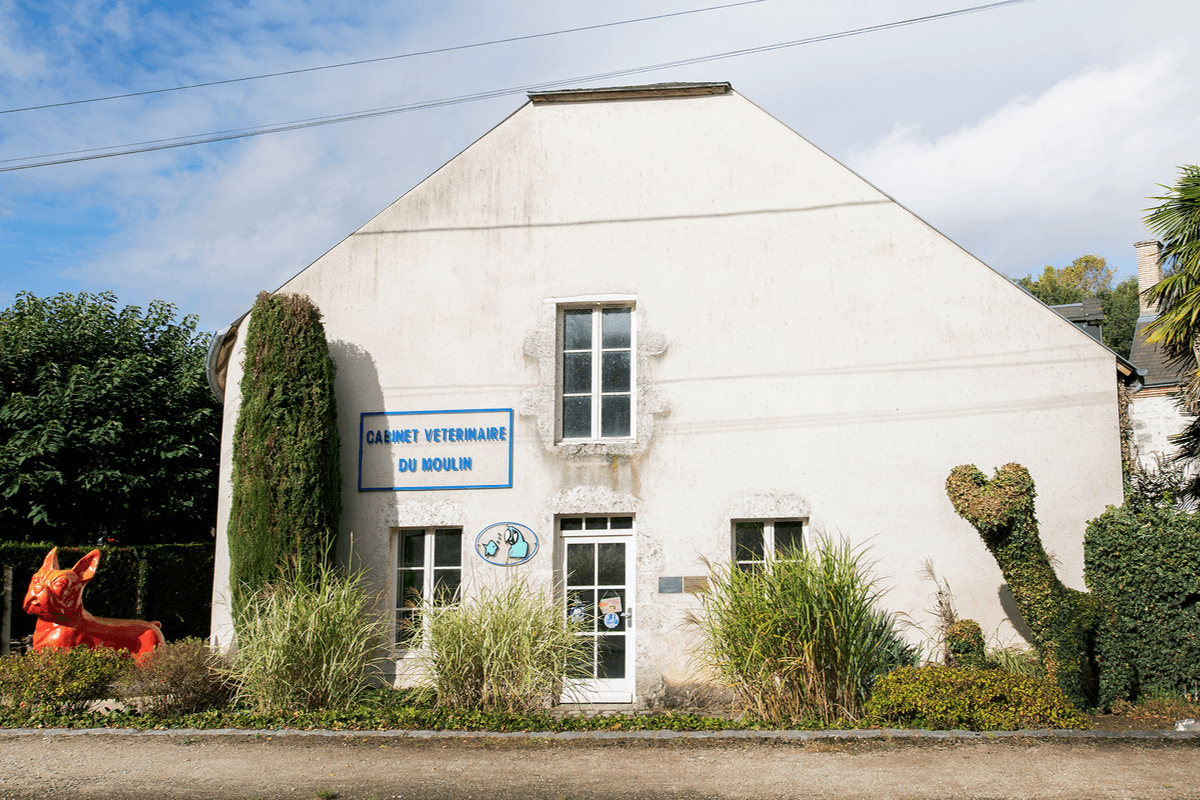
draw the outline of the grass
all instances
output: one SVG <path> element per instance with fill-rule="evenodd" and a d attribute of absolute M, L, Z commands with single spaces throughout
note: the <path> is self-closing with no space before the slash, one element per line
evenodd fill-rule
<path fill-rule="evenodd" d="M 436 699 L 438 707 L 489 712 L 529 713 L 558 702 L 573 677 L 583 678 L 582 665 L 590 663 L 590 639 L 578 637 L 582 626 L 565 618 L 560 602 L 549 594 L 531 589 L 523 578 L 515 577 L 499 588 L 485 587 L 469 599 L 448 607 L 424 606 L 418 618 L 424 639 L 419 658 L 424 684 Z"/>
<path fill-rule="evenodd" d="M 847 542 L 822 539 L 813 551 L 787 551 L 770 560 L 761 568 L 745 570 L 730 566 L 710 567 L 709 590 L 699 595 L 702 610 L 691 618 L 702 635 L 701 662 L 738 696 L 739 706 L 751 717 L 762 722 L 787 726 L 814 719 L 828 726 L 861 719 L 874 679 L 895 667 L 914 664 L 919 652 L 902 641 L 891 616 L 877 607 L 880 595 L 861 550 L 856 550 Z"/>
<path fill-rule="evenodd" d="M 375 599 L 367 592 L 362 574 L 344 576 L 324 565 L 311 580 L 294 569 L 266 587 L 248 606 L 238 632 L 238 652 L 227 674 L 238 685 L 238 700 L 263 712 L 347 708 L 366 685 L 376 667 L 377 647 L 382 639 L 385 624 L 376 613 Z"/>

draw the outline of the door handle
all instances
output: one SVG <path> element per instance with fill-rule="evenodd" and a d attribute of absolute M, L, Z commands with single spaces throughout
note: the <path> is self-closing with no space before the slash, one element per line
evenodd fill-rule
<path fill-rule="evenodd" d="M 633 607 L 629 606 L 621 615 L 626 621 L 626 627 L 632 627 L 633 621 L 634 620 Z"/>

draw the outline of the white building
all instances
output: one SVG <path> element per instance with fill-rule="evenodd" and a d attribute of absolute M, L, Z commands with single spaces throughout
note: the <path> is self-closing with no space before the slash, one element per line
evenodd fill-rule
<path fill-rule="evenodd" d="M 705 574 L 704 560 L 728 564 L 738 540 L 760 551 L 794 537 L 811 547 L 820 531 L 867 547 L 886 586 L 886 607 L 925 620 L 933 587 L 917 575 L 926 558 L 952 584 L 960 612 L 1003 638 L 1012 636 L 1000 572 L 972 527 L 954 514 L 943 487 L 957 464 L 974 463 L 987 472 L 1010 461 L 1027 466 L 1037 482 L 1040 529 L 1066 583 L 1081 588 L 1084 524 L 1122 497 L 1115 355 L 724 84 L 667 85 L 538 93 L 507 119 L 279 289 L 309 295 L 323 312 L 337 379 L 344 485 L 340 555 L 369 566 L 403 640 L 403 588 L 461 584 L 465 593 L 518 572 L 558 592 L 568 571 L 571 605 L 615 612 L 610 630 L 596 614 L 597 674 L 588 696 L 596 701 L 652 703 L 667 682 L 695 678 L 685 614 L 699 605 L 688 589 Z M 225 417 L 213 634 L 229 642 L 226 527 L 230 444 L 239 403 L 242 338 L 226 334 Z M 530 557 L 518 566 L 496 566 L 512 554 Z"/>
<path fill-rule="evenodd" d="M 1157 469 L 1160 462 L 1173 456 L 1178 449 L 1169 439 L 1184 430 L 1192 418 L 1181 410 L 1178 400 L 1180 391 L 1195 363 L 1184 365 L 1169 359 L 1158 344 L 1148 342 L 1145 327 L 1158 317 L 1158 303 L 1151 304 L 1139 296 L 1139 317 L 1129 360 L 1145 373 L 1144 388 L 1132 396 L 1129 409 L 1137 458 L 1142 468 L 1151 471 Z M 1162 244 L 1156 240 L 1147 240 L 1136 243 L 1139 293 L 1144 292 L 1164 279 L 1161 260 Z"/>

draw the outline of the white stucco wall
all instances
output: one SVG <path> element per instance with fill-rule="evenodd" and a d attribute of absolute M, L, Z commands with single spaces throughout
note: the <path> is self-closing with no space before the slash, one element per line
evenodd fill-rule
<path fill-rule="evenodd" d="M 1157 470 L 1159 460 L 1171 457 L 1178 450 L 1170 441 L 1170 437 L 1183 431 L 1192 418 L 1180 412 L 1175 394 L 1156 390 L 1145 390 L 1131 397 L 1129 412 L 1133 432 L 1133 441 L 1137 449 L 1137 457 L 1144 470 Z"/>
<path fill-rule="evenodd" d="M 806 515 L 814 528 L 867 546 L 889 591 L 885 605 L 928 625 L 933 587 L 916 575 L 928 558 L 957 594 L 959 611 L 1005 639 L 1014 636 L 999 599 L 1003 578 L 973 529 L 954 514 L 943 490 L 947 474 L 957 464 L 974 463 L 988 473 L 1009 461 L 1026 465 L 1038 485 L 1038 516 L 1046 548 L 1058 555 L 1063 581 L 1081 588 L 1084 523 L 1121 499 L 1115 368 L 1112 354 L 751 103 L 729 96 L 526 106 L 281 288 L 310 295 L 322 310 L 335 362 L 345 481 L 342 541 L 389 592 L 395 567 L 390 536 L 395 526 L 462 525 L 466 541 L 495 520 L 517 520 L 537 530 L 547 553 L 519 568 L 536 581 L 551 582 L 555 514 L 619 512 L 636 515 L 638 690 L 642 699 L 691 674 L 684 614 L 697 606 L 690 594 L 657 595 L 657 577 L 700 575 L 703 559 L 729 560 L 731 518 Z M 554 297 L 635 295 L 639 345 L 639 442 L 607 449 L 556 446 L 544 429 L 553 386 Z M 355 487 L 360 412 L 513 407 L 514 486 L 510 489 L 359 494 Z M 498 577 L 500 570 L 475 559 L 468 547 L 463 575 L 469 587 Z M 225 409 L 237 407 L 237 382 L 231 373 Z"/>

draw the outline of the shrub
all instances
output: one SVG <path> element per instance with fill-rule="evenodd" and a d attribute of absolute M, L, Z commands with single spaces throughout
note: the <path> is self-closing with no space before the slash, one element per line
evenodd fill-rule
<path fill-rule="evenodd" d="M 384 624 L 375 609 L 375 598 L 368 593 L 362 573 L 341 577 L 330 566 L 321 566 L 313 577 L 308 571 L 289 567 L 278 581 L 267 585 L 248 605 L 238 637 L 238 649 L 228 674 L 238 685 L 238 698 L 264 711 L 288 711 L 306 709 L 347 707 L 366 685 L 376 667 L 377 649 L 383 640 Z"/>
<path fill-rule="evenodd" d="M 699 596 L 703 611 L 692 619 L 701 631 L 700 660 L 734 692 L 745 711 L 756 719 L 787 725 L 814 718 L 827 725 L 843 717 L 858 718 L 876 677 L 899 665 L 915 663 L 918 650 L 904 643 L 891 616 L 876 608 L 879 595 L 861 551 L 854 551 L 847 542 L 836 543 L 823 538 L 814 552 L 785 551 L 759 569 L 712 567 L 708 590 Z"/>
<path fill-rule="evenodd" d="M 223 654 L 212 649 L 202 640 L 191 638 L 160 645 L 129 672 L 119 687 L 121 697 L 132 703 L 143 713 L 147 711 L 163 716 L 202 711 L 228 705 L 233 695 L 234 686 L 227 676 L 230 665 L 229 659 Z"/>
<path fill-rule="evenodd" d="M 419 617 L 424 637 L 420 658 L 423 686 L 436 696 L 438 707 L 489 712 L 529 713 L 558 701 L 571 680 L 589 677 L 585 667 L 590 661 L 590 638 L 579 636 L 582 626 L 565 618 L 561 604 L 546 593 L 530 589 L 523 578 L 513 579 L 500 589 L 485 589 L 456 605 L 444 607 L 422 606 Z"/>
<path fill-rule="evenodd" d="M 1059 688 L 1043 681 L 998 670 L 965 669 L 936 665 L 917 668 L 901 668 L 880 679 L 867 705 L 867 712 L 881 724 L 895 727 L 940 729 L 993 730 L 1019 730 L 1049 728 L 1084 728 L 1087 724 L 1086 718 L 1073 707 Z"/>
<path fill-rule="evenodd" d="M 1085 538 L 1085 575 L 1088 586 L 1111 607 L 1114 618 L 1111 630 L 1129 667 L 1127 675 L 1109 674 L 1109 664 L 1102 663 L 1101 680 L 1113 687 L 1110 692 L 1113 698 L 1131 700 L 1143 693 L 1200 693 L 1200 516 L 1182 511 L 1169 502 L 1128 502 L 1120 508 L 1111 507 L 1089 524 Z"/>
<path fill-rule="evenodd" d="M 320 312 L 306 296 L 292 294 L 272 295 L 265 292 L 259 294 L 247 326 L 245 366 L 241 384 L 241 404 L 234 434 L 232 460 L 233 489 L 228 532 L 232 613 L 239 637 L 246 607 L 263 587 L 276 577 L 279 566 L 292 560 L 312 570 L 329 561 L 338 526 L 341 484 L 333 363 L 330 358 Z"/>
<path fill-rule="evenodd" d="M 1108 703 L 1111 695 L 1097 679 L 1090 654 L 1111 664 L 1114 673 L 1121 669 L 1121 658 L 1107 631 L 1107 611 L 1097 597 L 1064 586 L 1041 543 L 1035 511 L 1035 484 L 1027 469 L 1012 462 L 996 470 L 994 478 L 989 479 L 973 465 L 960 465 L 951 471 L 946 482 L 946 492 L 956 512 L 975 528 L 995 560 L 1031 633 L 1047 675 L 1080 707 Z"/>
<path fill-rule="evenodd" d="M 976 669 L 984 666 L 986 655 L 982 631 L 978 623 L 973 620 L 963 619 L 954 622 L 946 628 L 946 647 L 949 665 Z"/>
<path fill-rule="evenodd" d="M 118 651 L 107 648 L 94 649 L 78 647 L 70 650 L 41 649 L 0 659 L 0 697 L 6 705 L 31 712 L 38 709 L 62 713 L 75 713 L 83 711 L 94 701 L 112 698 L 117 694 L 114 685 L 133 662 L 127 651 Z"/>

